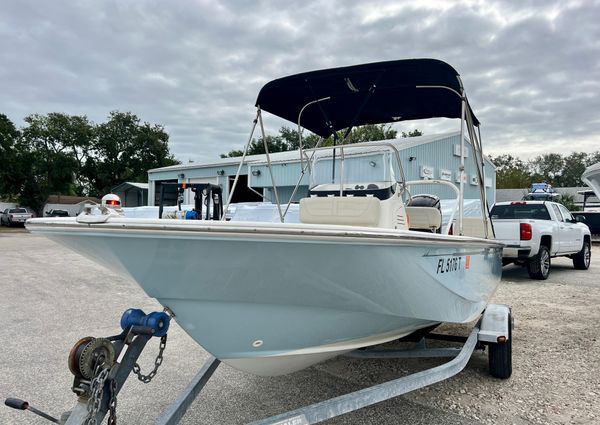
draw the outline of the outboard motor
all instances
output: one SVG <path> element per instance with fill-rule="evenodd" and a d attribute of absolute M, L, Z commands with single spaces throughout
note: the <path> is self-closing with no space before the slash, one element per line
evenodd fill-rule
<path fill-rule="evenodd" d="M 441 233 L 442 224 L 441 215 L 441 204 L 440 199 L 438 196 L 430 194 L 419 194 L 411 197 L 408 201 L 406 205 L 408 207 L 420 207 L 435 208 L 440 212 L 439 217 L 440 217 L 439 224 L 436 228 L 435 233 Z"/>
<path fill-rule="evenodd" d="M 435 195 L 427 194 L 419 194 L 411 197 L 408 202 L 406 206 L 423 207 L 432 207 L 436 208 L 441 211 L 441 206 L 439 197 Z"/>

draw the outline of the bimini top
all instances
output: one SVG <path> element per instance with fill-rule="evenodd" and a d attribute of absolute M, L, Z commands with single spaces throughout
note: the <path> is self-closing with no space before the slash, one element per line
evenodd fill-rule
<path fill-rule="evenodd" d="M 339 130 L 353 126 L 440 117 L 453 118 L 460 118 L 462 84 L 457 71 L 445 62 L 433 59 L 408 59 L 313 71 L 294 75 L 274 80 L 265 85 L 261 90 L 256 101 L 256 107 L 297 124 L 300 111 L 309 103 L 320 99 L 329 98 L 307 106 L 302 113 L 300 122 L 301 126 L 320 136 L 327 137 Z M 480 125 L 469 106 L 469 110 L 475 126 Z"/>

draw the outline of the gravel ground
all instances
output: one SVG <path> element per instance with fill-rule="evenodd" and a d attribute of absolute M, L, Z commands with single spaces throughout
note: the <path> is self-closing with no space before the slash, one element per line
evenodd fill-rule
<path fill-rule="evenodd" d="M 504 269 L 503 282 L 492 301 L 511 305 L 515 319 L 513 350 L 513 376 L 505 381 L 491 378 L 487 371 L 487 355 L 476 351 L 465 370 L 453 378 L 423 389 L 327 422 L 331 424 L 431 424 L 579 424 L 600 423 L 600 375 L 599 332 L 597 324 L 600 320 L 600 247 L 594 245 L 592 267 L 587 271 L 575 271 L 569 259 L 556 259 L 548 281 L 531 281 L 523 268 L 509 266 Z M 127 307 L 138 307 L 149 311 L 161 308 L 134 284 L 45 239 L 18 232 L 0 232 L 0 308 L 3 325 L 0 329 L 0 398 L 14 396 L 23 398 L 55 415 L 70 408 L 74 401 L 66 360 L 70 347 L 83 335 L 105 336 L 116 333 L 120 315 Z M 363 361 L 340 357 L 294 374 L 273 378 L 254 377 L 221 365 L 186 415 L 181 424 L 238 424 L 279 413 L 439 364 L 433 360 L 411 360 L 402 362 L 386 360 Z M 191 379 L 208 355 L 176 325 L 171 328 L 164 364 L 155 380 L 148 386 L 130 378 L 120 395 L 118 409 L 121 424 L 151 424 Z M 40 424 L 49 423 L 30 414 L 0 407 L 0 424 Z M 158 344 L 153 340 L 140 361 L 144 370 L 150 367 Z M 443 331 L 468 334 L 468 327 L 444 326 Z"/>

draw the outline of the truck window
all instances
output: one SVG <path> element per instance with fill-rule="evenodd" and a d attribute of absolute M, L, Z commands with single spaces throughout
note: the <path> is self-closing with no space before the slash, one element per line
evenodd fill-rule
<path fill-rule="evenodd" d="M 558 221 L 564 221 L 564 219 L 557 205 L 555 204 L 551 204 Z"/>
<path fill-rule="evenodd" d="M 572 215 L 570 213 L 567 209 L 567 208 L 562 205 L 558 205 L 559 208 L 562 213 L 565 222 L 566 221 L 572 221 L 573 219 Z"/>
<path fill-rule="evenodd" d="M 545 204 L 536 204 L 518 203 L 520 204 L 496 205 L 492 208 L 490 215 L 492 219 L 526 219 L 549 220 L 551 219 Z"/>
<path fill-rule="evenodd" d="M 14 209 L 10 209 L 9 213 L 27 213 L 27 210 L 23 208 L 18 208 Z"/>

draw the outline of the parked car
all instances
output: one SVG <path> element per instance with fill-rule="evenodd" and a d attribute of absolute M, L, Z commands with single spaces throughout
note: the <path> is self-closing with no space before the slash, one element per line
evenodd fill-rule
<path fill-rule="evenodd" d="M 50 210 L 45 212 L 46 216 L 49 217 L 69 217 L 69 215 L 68 211 L 57 209 L 52 209 Z"/>
<path fill-rule="evenodd" d="M 2 213 L 0 217 L 0 224 L 10 226 L 17 225 L 24 225 L 26 220 L 34 216 L 24 208 L 6 208 Z"/>
<path fill-rule="evenodd" d="M 503 264 L 515 263 L 526 266 L 530 277 L 536 279 L 547 279 L 549 275 L 552 257 L 563 256 L 571 258 L 576 269 L 588 270 L 591 260 L 591 235 L 588 226 L 573 217 L 566 207 L 558 203 L 547 201 L 516 201 L 495 203 L 490 214 L 494 229 L 496 238 L 506 244 L 503 253 Z"/>

